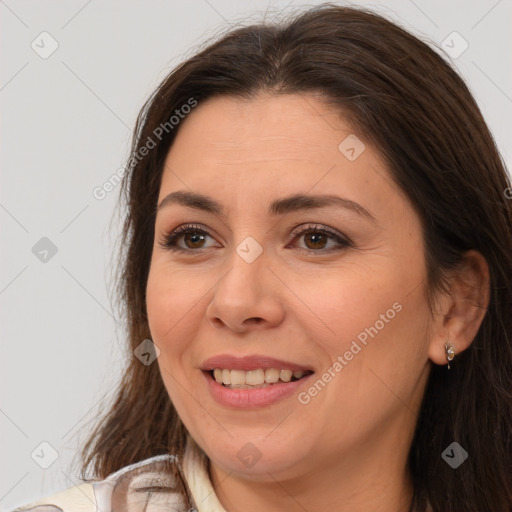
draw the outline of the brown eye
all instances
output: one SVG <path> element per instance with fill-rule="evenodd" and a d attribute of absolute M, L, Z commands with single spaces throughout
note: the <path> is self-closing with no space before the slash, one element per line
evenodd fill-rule
<path fill-rule="evenodd" d="M 193 232 L 187 233 L 183 235 L 183 240 L 187 247 L 191 249 L 195 249 L 202 248 L 202 244 L 203 244 L 205 240 L 205 235 L 200 232 Z"/>
<path fill-rule="evenodd" d="M 352 243 L 345 237 L 323 226 L 310 225 L 305 228 L 300 228 L 294 231 L 295 238 L 294 241 L 302 239 L 305 247 L 299 247 L 299 249 L 305 250 L 311 252 L 323 253 L 346 248 L 352 246 Z"/>
<path fill-rule="evenodd" d="M 309 234 L 304 235 L 304 240 L 306 245 L 308 249 L 316 250 L 317 249 L 323 249 L 328 242 L 328 238 L 325 234 L 313 232 Z"/>
<path fill-rule="evenodd" d="M 163 248 L 171 250 L 191 253 L 214 246 L 212 245 L 205 245 L 208 238 L 214 239 L 207 231 L 198 226 L 190 225 L 185 225 L 177 228 L 164 236 L 160 243 Z"/>

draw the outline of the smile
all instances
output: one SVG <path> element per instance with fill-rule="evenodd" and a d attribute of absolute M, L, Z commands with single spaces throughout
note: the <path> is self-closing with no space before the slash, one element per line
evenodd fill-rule
<path fill-rule="evenodd" d="M 280 369 L 273 368 L 261 369 L 263 368 L 247 371 L 236 369 L 225 369 L 215 368 L 211 373 L 216 382 L 231 389 L 246 389 L 267 387 L 280 382 L 286 383 L 299 380 L 305 375 L 312 373 L 311 371 Z"/>

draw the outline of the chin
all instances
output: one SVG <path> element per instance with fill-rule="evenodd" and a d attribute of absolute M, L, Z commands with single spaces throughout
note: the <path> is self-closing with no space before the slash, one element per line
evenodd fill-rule
<path fill-rule="evenodd" d="M 227 473 L 234 473 L 246 476 L 258 481 L 274 481 L 278 474 L 282 478 L 293 477 L 292 473 L 300 472 L 301 460 L 306 468 L 306 456 L 310 451 L 302 441 L 298 443 L 286 443 L 286 439 L 290 440 L 289 434 L 283 438 L 265 438 L 268 433 L 262 436 L 252 436 L 248 435 L 231 437 L 227 433 L 222 440 L 217 437 L 207 440 L 203 449 L 214 463 Z"/>

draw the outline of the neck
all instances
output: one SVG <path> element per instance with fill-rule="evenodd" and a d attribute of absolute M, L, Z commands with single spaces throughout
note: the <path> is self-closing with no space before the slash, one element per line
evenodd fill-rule
<path fill-rule="evenodd" d="M 283 479 L 269 473 L 266 481 L 256 481 L 231 473 L 227 473 L 212 462 L 210 468 L 210 478 L 218 498 L 227 512 L 259 512 L 263 510 L 270 512 L 286 510 L 292 512 L 304 512 L 304 510 L 322 510 L 326 512 L 366 512 L 370 510 L 379 510 L 379 512 L 409 512 L 413 494 L 413 487 L 406 466 L 407 453 L 393 453 L 384 458 L 376 456 L 373 445 L 364 450 L 356 450 L 342 462 L 324 460 L 323 464 L 298 477 Z"/>

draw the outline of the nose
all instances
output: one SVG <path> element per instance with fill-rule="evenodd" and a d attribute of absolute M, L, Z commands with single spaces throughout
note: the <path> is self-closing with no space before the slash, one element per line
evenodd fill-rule
<path fill-rule="evenodd" d="M 214 327 L 229 329 L 238 333 L 243 333 L 250 330 L 261 330 L 277 326 L 283 321 L 285 314 L 284 302 L 281 295 L 283 286 L 268 266 L 269 262 L 264 251 L 258 258 L 251 262 L 245 260 L 234 250 L 229 263 L 229 268 L 214 287 L 212 299 L 206 310 L 206 314 L 209 321 Z"/>

